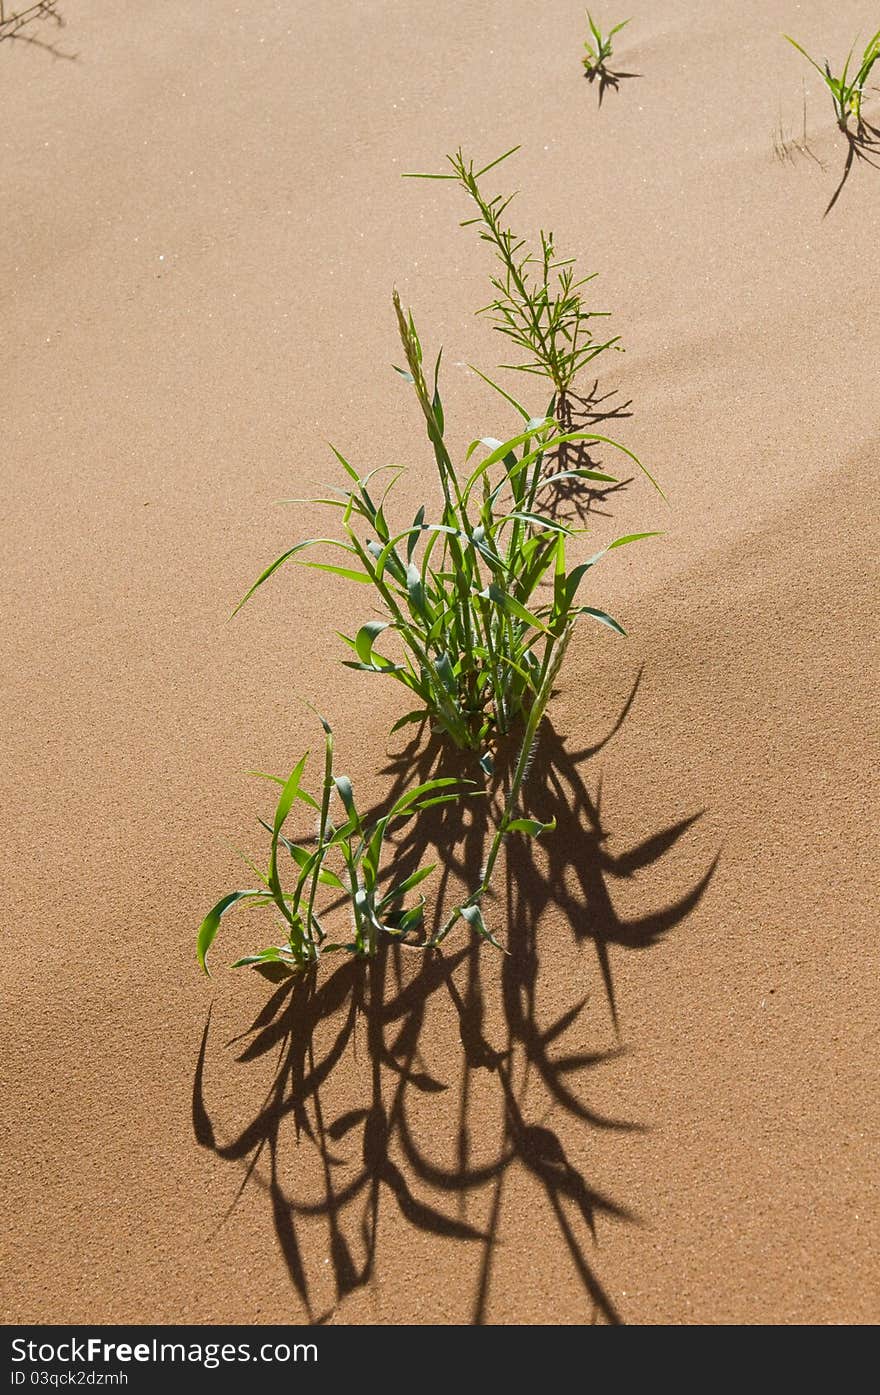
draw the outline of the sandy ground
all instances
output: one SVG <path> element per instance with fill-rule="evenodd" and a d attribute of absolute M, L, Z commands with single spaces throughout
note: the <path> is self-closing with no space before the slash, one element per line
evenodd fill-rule
<path fill-rule="evenodd" d="M 863 5 L 634 3 L 618 56 L 629 77 L 599 107 L 580 71 L 581 5 L 509 1 L 316 5 L 60 0 L 67 28 L 30 31 L 74 61 L 34 44 L 0 42 L 3 370 L 3 1201 L 2 1316 L 25 1321 L 837 1322 L 878 1321 L 877 1046 L 875 596 L 880 330 L 880 173 L 859 166 L 823 221 L 846 155 L 818 77 L 778 37 L 783 29 L 837 58 L 865 18 Z M 295 1001 L 224 965 L 255 938 L 245 916 L 218 943 L 214 981 L 198 976 L 193 931 L 209 905 L 242 877 L 233 847 L 258 848 L 262 791 L 244 772 L 286 769 L 316 735 L 303 698 L 318 701 L 336 726 L 341 763 L 372 798 L 386 790 L 398 693 L 338 668 L 333 630 L 360 599 L 340 581 L 289 571 L 231 624 L 228 612 L 259 569 L 289 542 L 318 530 L 317 515 L 272 504 L 335 477 L 327 437 L 363 466 L 409 461 L 404 500 L 420 498 L 431 471 L 413 403 L 387 365 L 397 357 L 389 296 L 395 281 L 414 307 L 427 346 L 445 345 L 449 437 L 457 446 L 516 424 L 465 365 L 495 368 L 499 344 L 470 311 L 485 300 L 488 264 L 450 187 L 401 182 L 402 170 L 433 168 L 460 142 L 480 160 L 522 142 L 497 187 L 520 186 L 519 224 L 547 223 L 589 269 L 628 351 L 604 365 L 599 389 L 632 406 L 613 428 L 664 480 L 670 508 L 635 481 L 595 517 L 596 534 L 662 526 L 665 539 L 611 557 L 592 594 L 625 622 L 631 637 L 581 631 L 535 769 L 531 801 L 560 818 L 558 838 L 532 861 L 510 854 L 510 891 L 493 911 L 513 950 L 506 958 L 454 941 L 444 963 L 323 974 L 316 999 Z M 773 128 L 799 132 L 805 78 L 812 158 L 774 159 Z"/>

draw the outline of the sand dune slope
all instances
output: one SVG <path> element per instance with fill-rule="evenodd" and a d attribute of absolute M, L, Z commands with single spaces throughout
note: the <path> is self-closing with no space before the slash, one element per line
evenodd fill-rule
<path fill-rule="evenodd" d="M 877 1094 L 876 767 L 876 557 L 880 245 L 880 173 L 859 165 L 824 220 L 845 156 L 819 81 L 778 36 L 845 51 L 863 16 L 849 0 L 822 22 L 779 0 L 718 14 L 689 0 L 637 5 L 619 52 L 631 76 L 602 102 L 580 75 L 581 6 L 369 3 L 352 7 L 162 3 L 141 8 L 70 1 L 56 56 L 35 44 L 0 42 L 4 232 L 0 252 L 3 329 L 3 865 L 6 915 L 2 1062 L 4 1239 L 0 1308 L 6 1321 L 849 1322 L 880 1319 L 871 1270 L 880 1240 L 872 1126 Z M 405 387 L 393 378 L 392 283 L 414 304 L 427 345 L 445 344 L 449 436 L 456 448 L 516 424 L 466 365 L 495 366 L 498 345 L 470 311 L 485 300 L 488 266 L 447 186 L 403 184 L 404 168 L 434 168 L 461 141 L 486 157 L 522 141 L 510 178 L 524 228 L 545 221 L 586 264 L 627 348 L 601 371 L 614 431 L 661 475 L 670 504 L 635 479 L 590 514 L 596 537 L 657 526 L 665 538 L 610 558 L 593 591 L 630 632 L 580 631 L 532 769 L 529 802 L 560 825 L 534 858 L 512 845 L 494 917 L 510 944 L 506 957 L 451 939 L 442 960 L 384 958 L 370 974 L 346 966 L 291 994 L 224 968 L 254 937 L 246 917 L 219 943 L 213 983 L 197 976 L 192 937 L 203 912 L 240 875 L 234 848 L 258 846 L 262 791 L 244 771 L 287 768 L 316 735 L 304 698 L 318 702 L 336 727 L 341 761 L 369 799 L 380 799 L 400 766 L 397 693 L 337 668 L 335 628 L 359 610 L 344 581 L 288 572 L 230 624 L 227 615 L 260 568 L 290 540 L 317 532 L 318 511 L 272 506 L 333 476 L 327 437 L 363 466 L 406 460 L 405 507 L 430 488 L 430 465 Z M 436 831 L 454 873 L 479 860 L 477 814 Z M 813 159 L 775 160 L 772 131 L 801 123 L 804 78 Z"/>

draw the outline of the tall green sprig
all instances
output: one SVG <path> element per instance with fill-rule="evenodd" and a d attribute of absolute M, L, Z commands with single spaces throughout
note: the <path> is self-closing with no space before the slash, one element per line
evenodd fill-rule
<path fill-rule="evenodd" d="M 540 230 L 540 251 L 529 250 L 528 243 L 506 224 L 504 216 L 515 195 L 490 197 L 483 193 L 479 180 L 521 147 L 517 146 L 476 171 L 472 160 L 466 160 L 461 149 L 447 157 L 452 173 L 408 174 L 403 177 L 456 181 L 477 208 L 476 216 L 462 221 L 461 226 L 478 226 L 481 238 L 492 246 L 502 270 L 490 279 L 496 297 L 478 312 L 489 315 L 495 328 L 527 355 L 525 363 L 502 364 L 504 368 L 545 377 L 553 387 L 556 414 L 564 416 L 564 403 L 578 372 L 601 353 L 618 344 L 619 335 L 606 340 L 594 338 L 592 322 L 610 313 L 587 308 L 581 292 L 597 273 L 575 279 L 575 258 L 561 259 L 556 256 L 553 234 Z"/>

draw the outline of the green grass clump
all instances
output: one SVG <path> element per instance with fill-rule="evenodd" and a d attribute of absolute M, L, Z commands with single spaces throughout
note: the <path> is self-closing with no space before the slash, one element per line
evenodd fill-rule
<path fill-rule="evenodd" d="M 518 145 L 477 171 L 461 150 L 447 157 L 452 173 L 410 174 L 403 177 L 456 181 L 476 207 L 477 215 L 462 222 L 461 226 L 478 226 L 481 238 L 491 245 L 501 265 L 500 273 L 490 279 L 496 297 L 477 313 L 490 315 L 494 327 L 527 355 L 525 363 L 502 364 L 504 368 L 541 376 L 551 384 L 556 398 L 556 411 L 560 413 L 577 373 L 601 353 L 618 344 L 619 335 L 604 341 L 593 336 L 593 320 L 607 317 L 608 312 L 589 309 L 583 301 L 582 288 L 595 278 L 596 272 L 576 280 L 575 259 L 557 259 L 553 234 L 540 230 L 540 252 L 534 252 L 502 219 L 514 196 L 485 196 L 479 182 L 483 176 L 519 149 Z"/>
<path fill-rule="evenodd" d="M 624 20 L 610 29 L 607 35 L 604 36 L 588 10 L 587 19 L 591 35 L 584 43 L 586 52 L 582 60 L 588 77 L 592 78 L 603 73 L 608 59 L 613 55 L 613 38 L 630 20 Z"/>
<path fill-rule="evenodd" d="M 251 966 L 293 972 L 307 968 L 329 953 L 341 951 L 363 958 L 373 957 L 383 934 L 406 943 L 422 927 L 424 897 L 406 907 L 406 896 L 432 873 L 436 864 L 422 867 L 398 882 L 382 873 L 387 832 L 429 807 L 462 798 L 468 783 L 441 776 L 419 784 L 404 793 L 385 815 L 366 824 L 357 809 L 350 779 L 333 771 L 334 740 L 330 726 L 321 718 L 325 734 L 324 776 L 318 799 L 301 786 L 308 755 L 302 757 L 286 780 L 271 777 L 281 788 L 272 825 L 259 820 L 271 838 L 268 866 L 265 874 L 250 864 L 261 887 L 228 893 L 211 910 L 198 929 L 197 959 L 207 974 L 206 958 L 226 910 L 245 900 L 255 907 L 273 906 L 279 914 L 284 941 L 237 960 L 234 967 Z M 313 847 L 290 841 L 282 831 L 296 803 L 304 804 L 319 816 Z M 348 905 L 353 937 L 345 941 L 329 941 L 323 922 L 329 909 L 336 911 Z M 282 880 L 282 863 L 293 878 L 293 890 L 285 890 Z M 331 803 L 337 801 L 342 805 L 342 820 L 331 819 Z M 324 907 L 329 893 L 331 906 Z"/>
<path fill-rule="evenodd" d="M 849 122 L 852 116 L 860 130 L 862 126 L 861 106 L 867 81 L 874 65 L 880 58 L 880 29 L 865 46 L 861 61 L 855 70 L 850 70 L 856 43 L 851 48 L 840 76 L 833 76 L 828 58 L 821 66 L 794 38 L 788 35 L 783 36 L 819 73 L 831 93 L 838 125 L 844 133 L 849 133 Z"/>
<path fill-rule="evenodd" d="M 424 377 L 422 348 L 411 314 L 405 315 L 395 292 L 394 303 L 407 367 L 397 370 L 413 387 L 433 450 L 442 500 L 439 521 L 430 522 L 424 504 L 405 527 L 391 525 L 387 500 L 402 467 L 394 467 L 390 483 L 381 492 L 372 484 L 378 470 L 362 475 L 333 447 L 351 485 L 319 501 L 341 514 L 341 536 L 308 539 L 295 544 L 266 568 L 240 603 L 239 609 L 282 564 L 292 561 L 342 576 L 370 590 L 382 618 L 367 619 L 352 636 L 340 635 L 351 650 L 350 668 L 393 678 L 417 703 L 393 728 L 428 719 L 460 748 L 478 751 L 486 773 L 492 770 L 491 747 L 528 715 L 544 687 L 572 623 L 586 615 L 622 634 L 624 629 L 603 610 L 579 603 L 580 586 L 605 552 L 650 534 L 627 535 L 573 568 L 567 564 L 566 549 L 574 531 L 554 518 L 545 492 L 570 479 L 616 484 L 614 477 L 589 468 L 551 469 L 555 451 L 572 441 L 607 443 L 638 464 L 635 456 L 618 443 L 590 431 L 561 431 L 554 417 L 534 418 L 507 393 L 497 390 L 523 417 L 522 430 L 504 442 L 486 436 L 472 442 L 467 452 L 467 471 L 458 476 L 444 438 L 444 414 L 438 383 L 439 355 L 430 390 Z M 345 553 L 344 563 L 311 560 L 302 555 L 319 546 Z"/>
<path fill-rule="evenodd" d="M 525 726 L 516 763 L 501 816 L 498 821 L 477 888 L 452 913 L 446 922 L 430 941 L 430 945 L 439 945 L 460 919 L 464 919 L 477 933 L 498 948 L 502 948 L 486 926 L 482 915 L 481 902 L 490 889 L 495 866 L 505 839 L 514 832 L 532 838 L 555 829 L 557 821 L 545 822 L 517 815 L 518 806 L 537 740 L 538 731 L 574 628 L 573 622 L 568 622 L 554 651 L 552 660 L 530 710 Z"/>

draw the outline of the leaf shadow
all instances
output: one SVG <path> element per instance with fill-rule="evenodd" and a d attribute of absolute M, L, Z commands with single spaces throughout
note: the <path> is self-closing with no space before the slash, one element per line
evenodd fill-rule
<path fill-rule="evenodd" d="M 611 517 L 610 511 L 604 508 L 613 496 L 624 492 L 634 480 L 631 476 L 608 486 L 565 477 L 568 472 L 582 469 L 603 471 L 603 466 L 594 449 L 603 443 L 587 441 L 561 443 L 545 461 L 542 485 L 537 494 L 536 503 L 542 513 L 560 523 L 567 524 L 583 523 L 590 517 Z M 604 436 L 608 424 L 628 420 L 632 415 L 632 399 L 624 399 L 616 388 L 600 394 L 598 377 L 584 395 L 567 392 L 556 404 L 556 412 L 561 432 L 565 434 L 596 429 Z"/>
<path fill-rule="evenodd" d="M 35 4 L 26 4 L 24 8 L 7 12 L 5 4 L 0 3 L 0 42 L 7 41 L 21 43 L 44 50 L 57 59 L 73 62 L 77 61 L 78 55 L 65 52 L 53 43 L 40 36 L 40 25 L 44 20 L 59 30 L 64 28 L 66 23 L 58 8 L 58 0 L 38 0 Z"/>
<path fill-rule="evenodd" d="M 880 170 L 880 164 L 875 162 L 880 155 L 880 129 L 860 117 L 856 130 L 842 129 L 847 143 L 847 153 L 841 177 L 824 211 L 823 218 L 827 216 L 835 206 L 857 163 L 864 164 L 876 170 Z"/>
<path fill-rule="evenodd" d="M 635 72 L 609 69 L 603 62 L 592 67 L 585 67 L 584 78 L 591 86 L 598 81 L 598 106 L 601 108 L 607 90 L 618 91 L 622 81 L 641 78 L 643 74 Z"/>
<path fill-rule="evenodd" d="M 470 1274 L 472 1324 L 487 1322 L 494 1267 L 510 1185 L 516 1173 L 528 1173 L 567 1252 L 585 1303 L 585 1320 L 617 1324 L 624 1320 L 592 1257 L 600 1216 L 636 1225 L 631 1209 L 590 1183 L 571 1158 L 587 1130 L 624 1135 L 644 1129 L 634 1120 L 610 1117 L 590 1101 L 590 1073 L 610 1067 L 623 1051 L 613 974 L 614 956 L 621 951 L 645 951 L 682 924 L 704 895 L 718 859 L 673 902 L 626 921 L 616 913 L 610 883 L 631 879 L 663 859 L 701 816 L 693 813 L 647 833 L 627 850 L 611 855 L 602 812 L 601 776 L 591 794 L 585 768 L 622 729 L 638 695 L 639 675 L 611 729 L 591 746 L 572 752 L 546 719 L 533 753 L 526 798 L 529 812 L 558 826 L 538 847 L 513 834 L 506 847 L 506 881 L 491 910 L 503 910 L 508 936 L 503 956 L 469 932 L 428 952 L 385 941 L 374 961 L 346 960 L 331 972 L 314 970 L 280 984 L 248 1028 L 219 1050 L 212 1046 L 209 1012 L 193 1079 L 192 1118 L 195 1140 L 241 1173 L 226 1217 L 249 1185 L 265 1192 L 290 1279 L 310 1322 L 326 1322 L 346 1296 L 376 1280 L 377 1234 L 383 1207 L 396 1208 L 406 1225 L 460 1247 L 460 1283 Z M 395 876 L 414 871 L 431 848 L 442 854 L 434 922 L 458 885 L 474 885 L 511 765 L 503 760 L 492 798 L 432 809 L 409 825 L 396 845 Z M 570 927 L 568 954 L 593 949 L 617 1043 L 609 1049 L 590 1046 L 585 1015 L 589 999 L 577 984 L 568 992 L 540 977 L 539 928 L 548 907 L 563 911 Z M 206 1101 L 206 1074 L 240 1070 L 273 1054 L 276 1061 L 268 1089 L 243 1126 L 219 1128 Z M 384 773 L 392 780 L 383 808 L 414 782 L 465 768 L 436 738 L 421 736 L 393 756 Z M 316 1298 L 314 1226 L 322 1228 L 321 1256 L 329 1261 L 332 1298 Z M 436 1013 L 455 1027 L 461 1050 L 437 1050 Z M 351 1073 L 360 1033 L 365 1051 L 360 1096 L 352 1092 Z M 299 1149 L 306 1147 L 318 1157 L 309 1187 Z"/>

